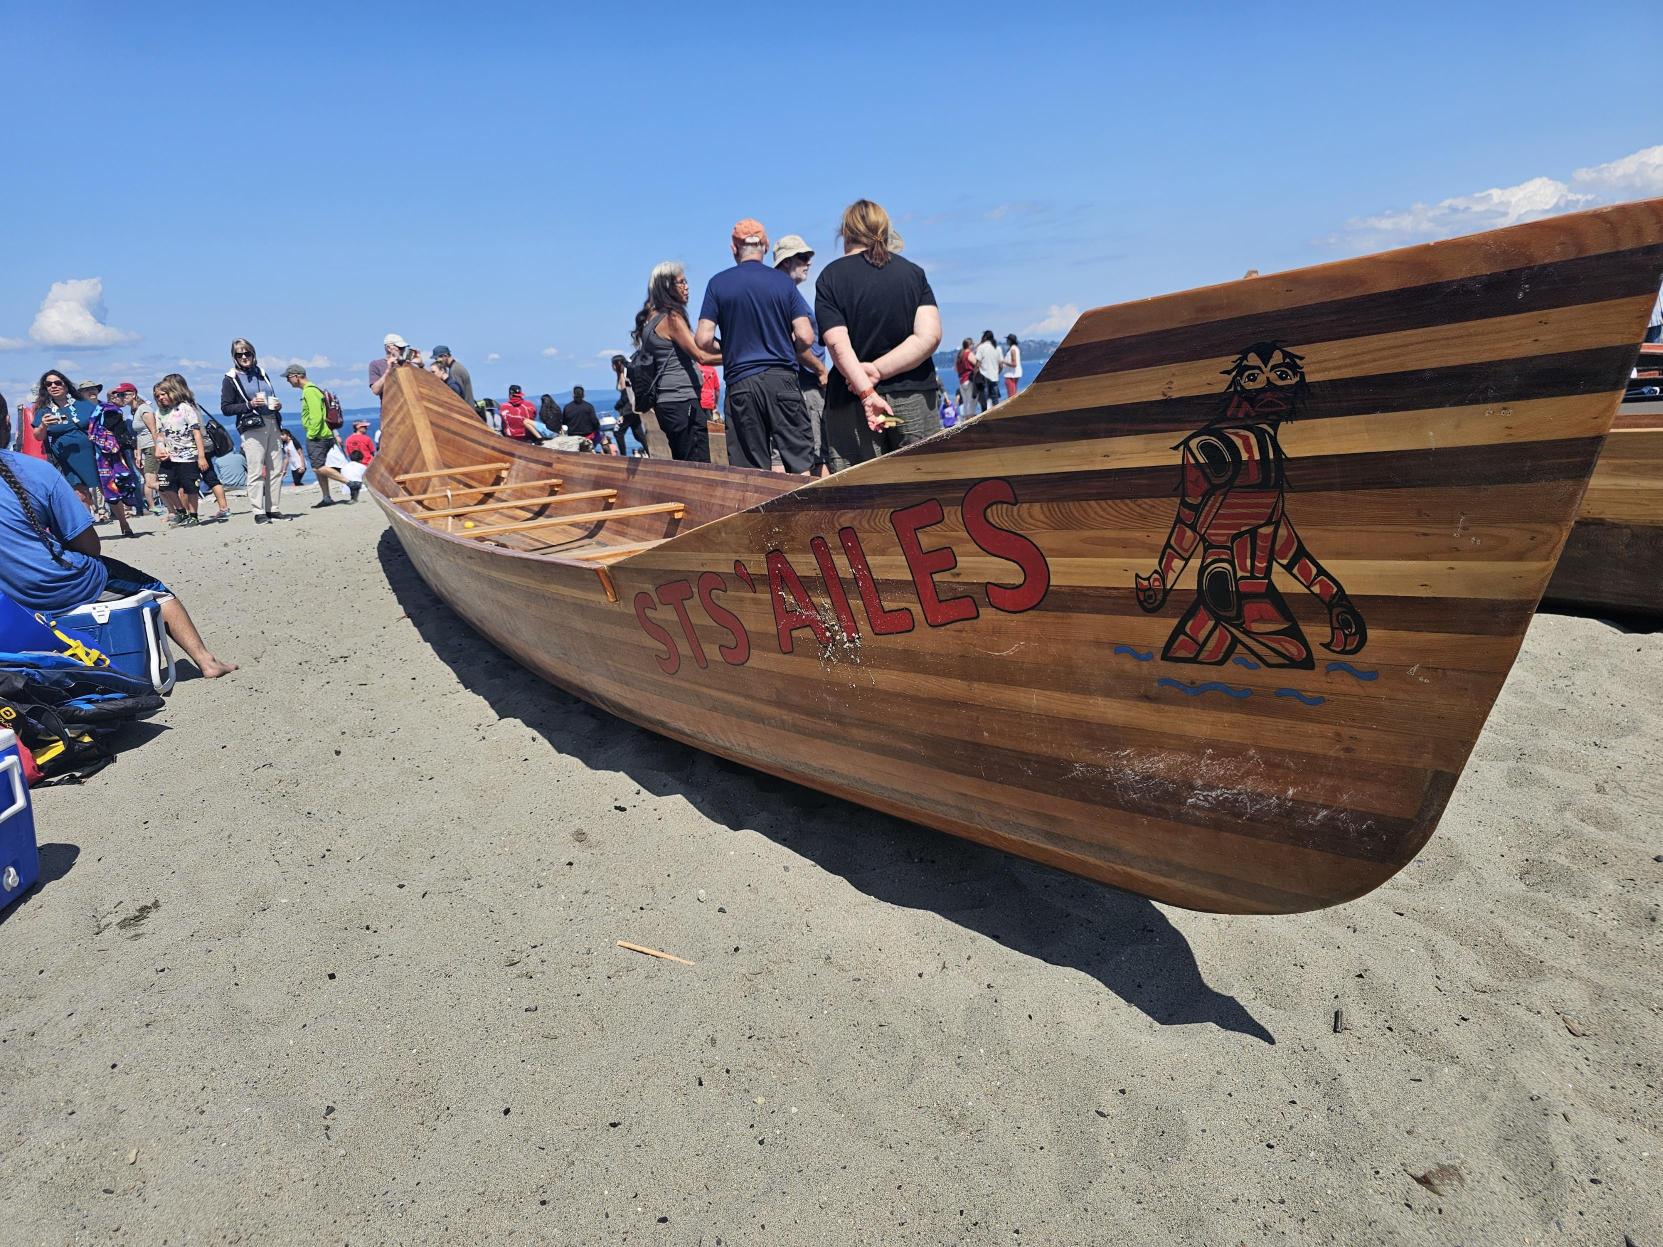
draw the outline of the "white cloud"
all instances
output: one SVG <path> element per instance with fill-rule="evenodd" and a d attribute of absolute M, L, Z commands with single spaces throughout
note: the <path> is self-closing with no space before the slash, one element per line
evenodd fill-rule
<path fill-rule="evenodd" d="M 1407 209 L 1354 220 L 1347 227 L 1351 232 L 1388 238 L 1417 239 L 1442 238 L 1512 225 L 1592 205 L 1599 198 L 1592 194 L 1573 191 L 1565 182 L 1546 177 L 1537 177 L 1513 186 L 1493 188 L 1473 194 L 1445 199 L 1434 205 L 1418 203 Z"/>
<path fill-rule="evenodd" d="M 331 359 L 321 353 L 309 358 L 279 355 L 262 355 L 260 362 L 269 372 L 275 368 L 286 367 L 296 364 L 308 369 L 322 369 L 336 367 Z"/>
<path fill-rule="evenodd" d="M 607 349 L 596 352 L 595 357 L 597 359 L 609 361 L 614 357 L 618 355 L 623 355 L 627 358 L 629 351 Z"/>
<path fill-rule="evenodd" d="M 54 282 L 42 303 L 29 330 L 29 336 L 36 344 L 47 347 L 95 349 L 137 340 L 139 335 L 104 324 L 106 313 L 101 278 L 89 278 Z"/>
<path fill-rule="evenodd" d="M 499 353 L 493 352 L 486 355 L 486 363 L 495 363 L 500 361 L 502 357 Z"/>
<path fill-rule="evenodd" d="M 0 337 L 0 351 L 24 350 L 29 344 L 20 339 L 5 337 Z"/>
<path fill-rule="evenodd" d="M 540 353 L 544 358 L 552 358 L 557 356 L 561 353 L 557 347 L 550 346 L 542 349 Z"/>
<path fill-rule="evenodd" d="M 1608 163 L 1576 170 L 1571 179 L 1578 184 L 1614 192 L 1634 192 L 1633 197 L 1649 197 L 1663 194 L 1663 144 L 1644 149 Z"/>
<path fill-rule="evenodd" d="M 187 358 L 181 358 L 176 361 L 176 366 L 180 368 L 201 369 L 206 369 L 212 366 L 209 361 L 201 360 L 195 360 Z"/>
<path fill-rule="evenodd" d="M 1049 312 L 1045 317 L 1021 330 L 1019 336 L 1026 337 L 1033 336 L 1065 334 L 1078 320 L 1080 313 L 1076 304 L 1070 303 L 1061 305 L 1050 305 Z"/>
<path fill-rule="evenodd" d="M 1568 182 L 1541 175 L 1517 184 L 1444 199 L 1434 204 L 1416 203 L 1408 208 L 1350 220 L 1343 232 L 1329 241 L 1367 248 L 1442 238 L 1507 226 L 1621 200 L 1663 194 L 1663 144 L 1635 152 L 1608 163 L 1576 169 Z"/>

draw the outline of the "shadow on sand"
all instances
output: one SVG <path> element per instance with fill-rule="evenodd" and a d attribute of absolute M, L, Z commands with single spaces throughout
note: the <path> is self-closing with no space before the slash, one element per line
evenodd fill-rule
<path fill-rule="evenodd" d="M 1208 987 L 1186 940 L 1159 908 L 1144 898 L 1103 886 L 850 803 L 707 754 L 629 724 L 535 678 L 477 634 L 426 586 L 390 531 L 381 536 L 377 553 L 395 597 L 424 640 L 470 690 L 485 698 L 499 717 L 523 722 L 562 751 L 594 769 L 621 772 L 647 793 L 682 796 L 708 818 L 732 829 L 749 829 L 774 839 L 878 900 L 938 914 L 1023 954 L 1085 973 L 1162 1025 L 1206 1023 L 1274 1045 L 1275 1039 L 1237 1000 Z M 757 809 L 777 810 L 778 818 L 756 818 Z"/>
<path fill-rule="evenodd" d="M 69 843 L 50 842 L 38 844 L 40 874 L 38 882 L 14 904 L 0 911 L 0 925 L 29 904 L 38 893 L 66 875 L 73 866 L 80 853 L 79 846 Z"/>

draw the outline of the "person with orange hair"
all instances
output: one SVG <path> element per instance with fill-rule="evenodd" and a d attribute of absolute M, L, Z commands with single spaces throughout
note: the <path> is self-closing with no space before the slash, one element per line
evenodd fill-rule
<path fill-rule="evenodd" d="M 835 366 L 830 378 L 824 422 L 829 465 L 835 472 L 930 436 L 941 429 L 936 412 L 939 383 L 931 359 L 941 339 L 941 321 L 936 299 L 923 269 L 897 254 L 902 245 L 886 211 L 874 201 L 861 199 L 846 208 L 839 232 L 845 255 L 826 266 L 816 285 L 815 317 Z"/>

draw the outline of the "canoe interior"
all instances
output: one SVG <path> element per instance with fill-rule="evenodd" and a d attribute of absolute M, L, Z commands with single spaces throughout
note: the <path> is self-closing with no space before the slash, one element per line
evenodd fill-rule
<path fill-rule="evenodd" d="M 1635 204 L 1085 313 L 1027 390 L 993 411 L 890 456 L 815 482 L 732 467 L 559 454 L 501 439 L 428 375 L 395 372 L 369 486 L 418 572 L 461 616 L 531 671 L 653 731 L 840 796 L 1177 905 L 1234 912 L 1294 912 L 1360 897 L 1407 864 L 1435 829 L 1560 555 L 1613 417 L 1663 271 L 1663 202 Z M 506 481 L 527 491 L 509 505 L 488 488 Z"/>

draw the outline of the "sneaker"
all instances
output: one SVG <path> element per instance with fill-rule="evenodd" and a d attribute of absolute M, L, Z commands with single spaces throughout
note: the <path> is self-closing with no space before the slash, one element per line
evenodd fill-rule
<path fill-rule="evenodd" d="M 312 510 L 335 505 L 334 499 L 325 497 L 319 502 L 313 505 Z"/>
<path fill-rule="evenodd" d="M 182 525 L 186 527 L 200 526 L 201 521 L 198 515 L 186 513 L 181 520 Z"/>
<path fill-rule="evenodd" d="M 186 512 L 180 511 L 172 514 L 168 517 L 167 526 L 172 528 L 185 526 L 188 517 Z"/>
<path fill-rule="evenodd" d="M 357 483 L 349 484 L 349 496 L 347 500 L 350 503 L 355 503 L 359 495 L 361 484 Z"/>
<path fill-rule="evenodd" d="M 218 510 L 212 518 L 211 522 L 226 522 L 230 519 L 231 513 L 228 508 L 223 508 Z"/>

